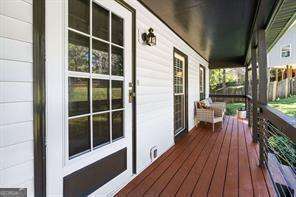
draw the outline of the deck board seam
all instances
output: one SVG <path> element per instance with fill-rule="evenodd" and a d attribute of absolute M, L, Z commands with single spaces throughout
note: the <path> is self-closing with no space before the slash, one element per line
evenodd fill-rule
<path fill-rule="evenodd" d="M 174 160 L 175 161 L 181 156 L 183 155 L 181 154 L 179 154 L 177 158 L 173 160 L 173 161 L 161 174 L 154 182 L 144 193 L 144 196 L 153 186 L 162 176 L 171 166 L 172 165 L 174 164 Z M 191 154 L 198 145 L 198 141 L 199 142 L 208 135 L 206 134 L 208 133 L 203 133 L 200 135 L 203 135 L 199 138 L 194 140 L 193 141 L 192 143 L 196 141 L 196 146 L 195 144 L 192 150 L 191 150 L 189 154 L 182 163 L 182 165 Z M 187 148 L 185 148 L 185 150 L 181 153 L 185 152 L 186 149 L 187 151 Z M 175 176 L 175 173 L 174 174 Z"/>
<path fill-rule="evenodd" d="M 178 189 L 176 193 L 176 195 L 178 194 L 184 182 L 187 178 L 190 173 L 198 160 L 196 160 L 193 165 L 193 167 L 192 167 L 182 183 Z M 211 153 L 214 147 L 215 143 L 216 142 L 218 138 L 218 133 L 216 137 L 215 135 L 215 138 L 213 144 L 211 145 L 209 154 Z M 202 167 L 201 172 L 202 172 L 203 169 L 207 161 L 208 157 L 207 158 Z M 200 177 L 201 173 L 200 172 L 198 179 Z M 198 180 L 197 178 L 197 182 Z"/>
<path fill-rule="evenodd" d="M 179 145 L 179 146 L 174 149 L 171 153 L 164 157 L 164 159 L 158 164 L 151 169 L 151 172 L 150 172 L 142 178 L 142 180 L 131 188 L 130 191 L 127 191 L 127 195 L 128 195 L 133 191 L 148 177 L 164 162 L 165 162 L 167 158 L 173 154 L 175 152 L 180 149 L 186 149 L 181 145 L 186 144 L 186 139 L 184 139 Z M 191 141 L 202 131 L 195 131 L 194 135 L 189 136 L 189 137 L 194 138 L 189 140 Z M 147 168 L 148 169 L 150 166 L 147 167 Z M 196 129 L 198 128 L 193 128 Z M 139 176 L 141 173 L 138 175 Z"/>
<path fill-rule="evenodd" d="M 192 165 L 184 177 L 182 181 L 179 185 L 177 191 L 176 189 L 175 196 L 176 194 L 186 178 L 190 172 L 193 167 L 195 163 L 199 158 L 205 148 L 207 144 L 205 142 L 201 148 L 200 146 L 200 151 L 196 157 Z M 168 182 L 161 192 L 162 194 L 163 192 L 170 183 L 174 177 L 182 168 L 182 165 L 176 172 L 173 177 L 172 176 L 169 182 Z M 209 134 L 206 137 L 206 141 L 210 139 L 211 138 L 211 134 L 210 133 L 206 133 Z M 192 153 L 193 154 L 195 150 L 193 150 Z M 185 160 L 183 164 L 186 162 Z"/>
<path fill-rule="evenodd" d="M 229 145 L 228 154 L 226 168 L 225 174 L 223 187 L 222 196 L 224 196 L 225 186 L 227 176 L 228 168 L 229 161 L 231 148 L 232 141 L 233 139 L 232 140 L 233 136 L 233 132 L 235 131 L 233 131 L 234 119 L 232 119 L 231 130 L 231 135 Z"/>
<path fill-rule="evenodd" d="M 178 169 L 170 179 L 169 181 L 165 186 L 160 193 L 161 194 L 171 182 L 172 180 L 175 176 L 182 168 L 182 166 L 180 168 L 178 168 Z M 201 146 L 201 151 L 199 152 L 197 157 L 196 159 L 197 161 L 199 157 L 202 152 L 206 146 L 206 144 L 205 142 L 202 148 Z M 206 139 L 204 140 L 206 140 L 210 139 L 211 135 L 209 134 L 205 136 Z M 183 183 L 185 179 L 190 171 L 189 169 L 189 171 L 185 177 L 182 182 L 179 186 L 180 187 Z M 189 156 L 193 154 L 195 150 L 193 150 L 190 154 Z M 183 165 L 186 161 L 185 159 L 183 163 L 182 161 L 182 165 Z M 192 164 L 192 167 L 190 169 L 194 166 Z"/>
<path fill-rule="evenodd" d="M 215 166 L 211 179 L 208 189 L 207 193 L 208 195 L 211 188 L 213 179 L 213 178 L 215 174 L 217 166 L 220 156 L 221 150 L 223 146 L 224 143 L 227 143 L 225 142 L 226 140 L 226 136 L 225 138 L 226 134 L 227 130 L 228 132 L 229 126 L 229 122 L 230 118 L 227 119 L 227 124 L 226 126 L 224 139 L 222 144 L 220 150 L 217 160 L 216 164 L 215 165 Z M 231 131 L 230 134 L 231 136 Z"/>
<path fill-rule="evenodd" d="M 221 149 L 226 133 L 226 131 L 227 127 L 224 128 L 226 129 L 222 128 L 217 132 L 224 132 L 222 141 L 220 146 L 218 155 L 216 160 L 216 164 L 217 163 Z M 191 197 L 192 196 L 194 192 L 199 181 L 200 177 L 202 174 L 201 172 L 196 183 L 195 184 L 191 193 Z M 212 148 L 211 153 L 212 153 L 217 142 L 219 137 L 219 133 L 217 136 L 217 138 Z M 209 159 L 211 154 L 209 154 L 207 159 L 203 167 L 203 170 L 201 171 L 202 173 L 204 169 L 208 160 Z"/>
<path fill-rule="evenodd" d="M 253 196 L 255 193 L 254 182 L 254 178 L 252 174 L 250 160 L 249 153 L 250 155 L 247 142 L 246 138 L 247 138 L 244 124 L 242 123 L 244 122 L 241 122 L 243 130 L 244 135 L 245 145 L 246 148 L 248 161 L 250 174 L 251 178 L 252 187 L 253 191 Z"/>
<path fill-rule="evenodd" d="M 158 178 L 154 181 L 157 181 L 161 176 L 172 164 L 186 149 L 186 147 L 182 147 L 180 150 L 180 153 L 177 155 L 176 156 L 166 169 L 166 170 L 163 171 Z M 193 142 L 197 137 L 198 136 L 201 134 L 201 130 L 200 132 L 196 132 L 196 133 L 193 138 L 194 139 L 191 139 L 188 143 L 188 145 L 192 143 L 193 143 Z M 128 194 L 135 190 L 140 184 L 140 183 L 132 190 L 131 190 Z M 141 182 L 141 183 L 145 181 L 149 176 L 146 176 Z M 148 174 L 151 175 L 151 173 L 155 172 L 153 171 L 150 173 Z M 145 191 L 144 193 L 149 190 L 150 189 L 146 190 Z M 185 144 L 187 144 L 186 141 Z M 150 185 L 149 189 L 151 187 Z M 166 161 L 165 159 L 164 161 Z M 159 168 L 159 165 L 158 166 Z"/>

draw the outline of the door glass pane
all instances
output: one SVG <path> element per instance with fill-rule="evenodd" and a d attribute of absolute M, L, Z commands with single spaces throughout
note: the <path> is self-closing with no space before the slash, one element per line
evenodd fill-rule
<path fill-rule="evenodd" d="M 90 79 L 69 77 L 68 84 L 68 89 L 69 101 L 68 105 L 69 111 L 69 116 L 72 116 L 86 114 L 90 112 L 89 99 L 89 80 Z"/>
<path fill-rule="evenodd" d="M 68 54 L 68 58 L 69 68 L 67 68 L 71 71 L 88 72 L 89 72 L 89 38 L 85 36 L 80 35 L 80 34 L 69 31 L 69 35 Z"/>
<path fill-rule="evenodd" d="M 110 129 L 109 125 L 110 123 L 109 119 L 110 119 L 109 113 L 104 113 L 106 114 L 102 114 L 94 115 L 93 118 L 93 146 L 95 147 L 108 142 L 110 141 Z"/>
<path fill-rule="evenodd" d="M 112 109 L 116 109 L 123 108 L 123 81 L 112 81 Z"/>
<path fill-rule="evenodd" d="M 69 27 L 81 31 L 85 33 L 89 33 L 89 1 L 85 0 L 71 0 L 67 1 L 69 2 Z"/>
<path fill-rule="evenodd" d="M 96 112 L 109 110 L 109 80 L 107 80 L 93 79 L 93 90 L 92 94 L 93 98 L 93 112 Z"/>
<path fill-rule="evenodd" d="M 174 98 L 174 128 L 175 132 L 177 132 L 184 128 L 184 95 L 175 95 Z"/>
<path fill-rule="evenodd" d="M 109 41 L 109 11 L 103 8 L 95 3 L 93 3 L 93 19 L 92 30 L 93 36 L 100 38 L 104 40 Z"/>
<path fill-rule="evenodd" d="M 112 43 L 116 43 L 115 44 L 123 46 L 123 19 L 119 17 L 112 13 Z"/>
<path fill-rule="evenodd" d="M 89 116 L 85 117 L 83 117 L 72 119 L 69 120 L 69 155 L 70 157 L 77 154 L 85 151 L 90 149 L 90 133 L 89 120 Z"/>
<path fill-rule="evenodd" d="M 111 61 L 112 67 L 112 75 L 121 76 L 123 76 L 123 49 L 120 49 L 122 48 L 112 46 L 112 57 L 111 59 L 112 63 Z"/>
<path fill-rule="evenodd" d="M 109 74 L 109 45 L 107 44 L 93 39 L 93 49 L 92 54 L 93 72 L 99 74 Z"/>
<path fill-rule="evenodd" d="M 118 138 L 123 137 L 123 111 L 115 111 L 117 112 L 112 112 L 112 139 L 114 140 Z"/>

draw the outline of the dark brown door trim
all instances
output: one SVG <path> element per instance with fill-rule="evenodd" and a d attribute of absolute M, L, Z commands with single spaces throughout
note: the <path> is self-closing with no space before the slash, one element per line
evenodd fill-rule
<path fill-rule="evenodd" d="M 34 190 L 35 196 L 41 197 L 46 195 L 46 146 L 45 142 L 46 134 L 46 107 L 45 76 L 45 0 L 33 0 L 33 123 L 34 145 Z"/>
<path fill-rule="evenodd" d="M 204 98 L 201 98 L 201 92 L 200 95 L 200 100 L 202 100 L 206 98 L 206 71 L 205 66 L 204 66 L 200 64 L 201 65 L 199 65 L 202 70 L 203 68 L 203 84 L 204 96 L 203 94 Z M 200 88 L 200 83 L 198 87 Z M 200 93 L 200 90 L 199 91 Z"/>
<path fill-rule="evenodd" d="M 132 79 L 133 89 L 132 114 L 132 156 L 133 160 L 132 163 L 133 169 L 133 173 L 136 174 L 137 172 L 137 162 L 136 164 L 137 158 L 137 140 L 136 142 L 137 137 L 136 124 L 137 126 L 136 117 L 136 91 L 136 34 L 136 10 L 128 4 L 123 0 L 116 0 L 116 1 L 132 13 Z"/>
<path fill-rule="evenodd" d="M 175 142 L 181 136 L 185 133 L 189 132 L 188 131 L 188 57 L 187 55 L 176 48 L 174 46 L 173 55 L 173 57 L 175 53 L 176 53 L 184 57 L 185 59 L 185 126 L 184 130 L 180 132 L 180 133 L 175 136 Z M 175 57 L 174 60 L 173 65 L 175 65 Z M 174 77 L 173 75 L 173 79 L 174 81 Z"/>

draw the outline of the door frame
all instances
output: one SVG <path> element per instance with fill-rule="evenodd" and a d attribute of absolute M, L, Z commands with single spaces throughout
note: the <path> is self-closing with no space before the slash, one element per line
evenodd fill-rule
<path fill-rule="evenodd" d="M 136 74 L 136 25 L 136 10 L 123 0 L 114 0 L 132 13 L 132 69 L 131 67 L 132 73 L 132 81 L 133 85 L 132 90 L 133 94 L 132 107 L 132 171 L 135 175 L 137 172 L 137 162 L 136 164 L 137 158 L 137 135 L 136 137 L 137 131 L 136 133 L 137 126 L 136 122 L 137 118 L 137 113 L 136 106 L 137 108 L 136 101 Z"/>
<path fill-rule="evenodd" d="M 175 142 L 182 136 L 186 133 L 188 133 L 188 56 L 184 53 L 175 47 L 174 46 L 173 53 L 173 67 L 175 64 L 175 56 L 174 58 L 175 53 L 176 53 L 184 57 L 185 61 L 185 80 L 185 95 L 184 93 L 185 99 L 185 111 L 184 109 L 185 117 L 185 121 L 184 119 L 185 124 L 185 128 L 180 132 L 176 135 L 175 134 L 173 129 L 174 137 Z M 174 73 L 173 75 L 173 106 L 174 104 Z M 175 117 L 175 113 L 173 113 L 173 122 L 174 124 Z"/>
<path fill-rule="evenodd" d="M 204 66 L 201 64 L 199 64 L 199 73 L 201 68 L 202 70 L 203 68 L 203 88 L 204 98 L 202 99 L 201 98 L 200 96 L 200 101 L 201 100 L 202 100 L 205 99 L 206 97 L 206 70 L 205 66 Z M 199 96 L 201 95 L 200 90 L 200 83 L 198 84 L 199 90 Z M 201 80 L 200 78 L 199 80 Z"/>
<path fill-rule="evenodd" d="M 44 197 L 46 196 L 46 178 L 47 180 L 46 171 L 46 101 L 46 77 L 45 73 L 46 69 L 46 61 L 45 57 L 46 53 L 45 48 L 45 28 L 46 22 L 45 13 L 46 7 L 45 9 L 46 0 L 33 0 L 33 125 L 34 147 L 34 195 Z M 132 112 L 132 171 L 135 175 L 137 173 L 136 158 L 137 154 L 136 137 L 136 98 L 136 10 L 123 0 L 114 0 L 132 13 L 132 77 L 133 89 Z"/>

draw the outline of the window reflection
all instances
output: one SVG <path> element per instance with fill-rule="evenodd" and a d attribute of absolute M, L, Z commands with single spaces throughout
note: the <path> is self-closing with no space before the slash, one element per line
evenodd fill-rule
<path fill-rule="evenodd" d="M 123 137 L 123 111 L 115 111 L 117 112 L 112 112 L 112 138 L 113 140 L 117 139 L 121 137 Z"/>
<path fill-rule="evenodd" d="M 93 39 L 93 50 L 92 54 L 93 72 L 99 74 L 109 74 L 109 45 L 107 44 Z"/>
<path fill-rule="evenodd" d="M 93 3 L 93 20 L 92 29 L 93 36 L 109 41 L 109 11 L 101 7 L 95 3 Z"/>
<path fill-rule="evenodd" d="M 116 109 L 123 108 L 123 81 L 112 81 L 112 109 Z"/>
<path fill-rule="evenodd" d="M 112 42 L 119 45 L 123 46 L 123 19 L 119 17 L 112 13 Z"/>
<path fill-rule="evenodd" d="M 89 107 L 89 79 L 82 78 L 78 78 L 70 77 L 69 80 L 68 84 L 69 88 L 68 87 L 69 101 L 68 107 L 69 109 L 69 116 L 72 116 L 86 114 L 90 112 Z"/>
<path fill-rule="evenodd" d="M 70 71 L 89 72 L 89 38 L 81 35 L 80 34 L 69 31 L 69 35 L 68 54 L 69 69 Z"/>
<path fill-rule="evenodd" d="M 96 112 L 102 111 L 109 110 L 109 80 L 105 80 L 93 79 L 93 94 L 92 92 L 93 100 L 93 111 Z"/>
<path fill-rule="evenodd" d="M 112 46 L 112 63 L 111 61 L 112 67 L 112 75 L 123 76 L 123 49 L 116 47 Z"/>
<path fill-rule="evenodd" d="M 89 33 L 89 1 L 83 0 L 70 0 L 68 1 L 69 11 L 69 27 L 81 31 L 85 33 Z"/>
<path fill-rule="evenodd" d="M 72 119 L 69 120 L 69 155 L 70 157 L 77 154 L 85 151 L 90 149 L 90 135 L 89 120 L 89 116 L 85 117 L 83 117 Z"/>
<path fill-rule="evenodd" d="M 110 118 L 109 113 L 105 113 L 107 114 L 102 114 L 94 115 L 93 118 L 93 143 L 94 147 L 106 143 L 110 141 L 110 128 L 109 126 L 110 122 Z"/>

